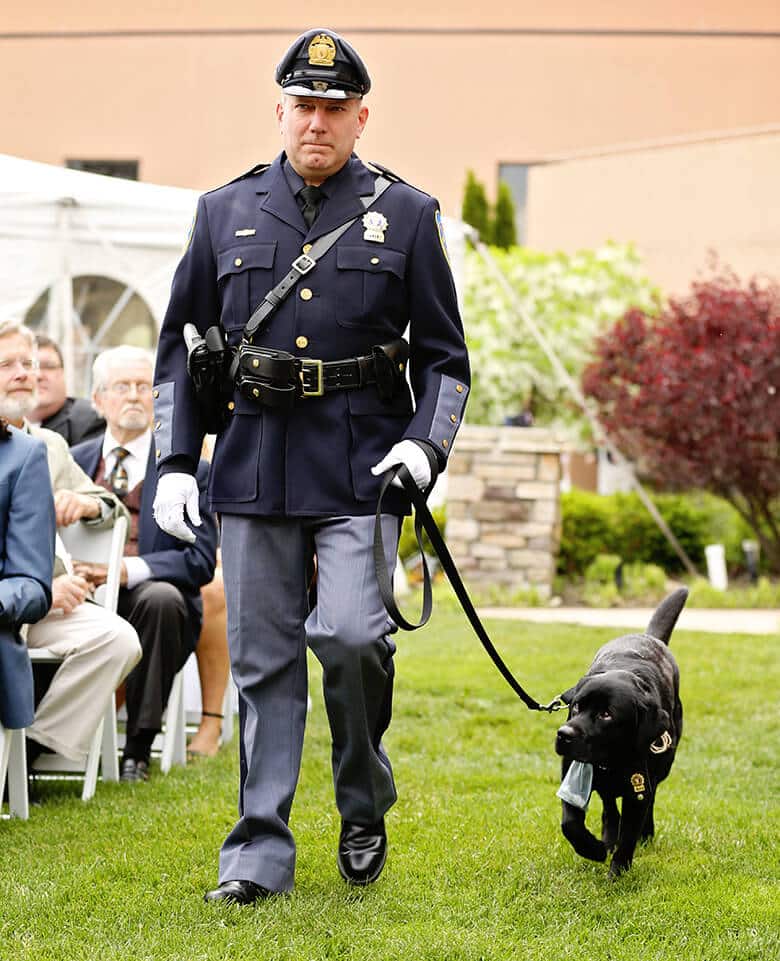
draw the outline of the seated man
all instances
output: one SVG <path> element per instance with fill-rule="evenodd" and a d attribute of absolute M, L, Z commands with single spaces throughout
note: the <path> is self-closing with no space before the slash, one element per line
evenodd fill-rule
<path fill-rule="evenodd" d="M 44 748 L 55 751 L 74 761 L 84 763 L 95 730 L 117 686 L 142 655 L 136 631 L 120 617 L 87 600 L 91 587 L 81 576 L 74 576 L 67 553 L 58 537 L 55 549 L 52 610 L 26 632 L 29 648 L 48 648 L 64 658 L 36 711 L 34 721 L 27 731 L 28 759 L 31 765 Z M 11 322 L 0 323 L 0 416 L 45 442 L 57 522 L 59 526 L 80 522 L 108 528 L 124 509 L 118 499 L 93 483 L 74 462 L 63 439 L 51 431 L 30 426 L 24 420 L 37 404 L 36 357 L 34 335 L 27 327 Z"/>
<path fill-rule="evenodd" d="M 153 521 L 152 507 L 156 490 L 156 460 L 151 428 L 153 413 L 152 392 L 153 356 L 141 348 L 122 346 L 106 350 L 96 358 L 93 368 L 93 404 L 108 424 L 103 437 L 84 442 L 73 449 L 74 458 L 92 478 L 121 497 L 131 516 L 131 531 L 123 563 L 118 611 L 138 630 L 144 658 L 126 679 L 127 734 L 120 776 L 125 781 L 148 780 L 150 748 L 162 725 L 162 717 L 175 676 L 194 649 L 202 624 L 201 587 L 213 579 L 216 560 L 217 532 L 215 519 L 206 509 L 207 462 L 200 462 L 198 473 L 202 523 L 196 542 L 191 545 L 165 534 Z M 97 565 L 77 564 L 76 568 L 94 587 L 105 581 L 105 570 Z"/>
<path fill-rule="evenodd" d="M 33 721 L 33 686 L 29 660 L 20 639 L 20 626 L 40 619 L 47 613 L 51 599 L 52 564 L 55 532 L 54 509 L 44 445 L 21 432 L 9 429 L 6 421 L 0 416 L 0 724 L 9 728 L 24 728 Z M 5 772 L 0 769 L 0 778 L 4 783 Z"/>
<path fill-rule="evenodd" d="M 68 397 L 62 354 L 56 342 L 46 335 L 38 333 L 36 337 L 39 365 L 37 374 L 38 388 L 38 403 L 28 420 L 61 435 L 70 447 L 82 441 L 102 434 L 105 428 L 105 422 L 96 412 L 87 399 Z"/>

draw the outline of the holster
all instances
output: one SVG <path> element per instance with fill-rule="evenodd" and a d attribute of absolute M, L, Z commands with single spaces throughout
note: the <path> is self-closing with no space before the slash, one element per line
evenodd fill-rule
<path fill-rule="evenodd" d="M 244 341 L 238 348 L 232 367 L 235 386 L 243 396 L 267 406 L 288 409 L 292 407 L 300 390 L 298 374 L 299 364 L 293 355 L 281 350 L 256 346 Z"/>
<path fill-rule="evenodd" d="M 231 392 L 228 371 L 232 354 L 226 342 L 224 332 L 220 326 L 214 325 L 206 331 L 205 337 L 200 337 L 194 329 L 185 332 L 185 340 L 187 344 L 187 370 L 192 381 L 199 405 L 202 420 L 207 433 L 219 433 L 226 425 L 228 417 L 227 405 Z"/>
<path fill-rule="evenodd" d="M 377 391 L 381 400 L 386 403 L 390 403 L 394 399 L 404 380 L 409 353 L 409 344 L 405 339 L 399 338 L 391 342 L 371 347 L 374 361 Z"/>

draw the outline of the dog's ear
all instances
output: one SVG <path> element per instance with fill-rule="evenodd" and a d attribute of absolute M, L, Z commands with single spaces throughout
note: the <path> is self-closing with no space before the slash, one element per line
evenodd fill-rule
<path fill-rule="evenodd" d="M 637 701 L 637 728 L 636 745 L 637 751 L 643 754 L 649 750 L 651 744 L 665 731 L 669 730 L 671 726 L 671 720 L 667 712 L 658 706 L 653 698 L 642 698 Z"/>
<path fill-rule="evenodd" d="M 574 685 L 560 695 L 560 700 L 566 705 L 570 704 L 573 699 L 578 685 Z"/>

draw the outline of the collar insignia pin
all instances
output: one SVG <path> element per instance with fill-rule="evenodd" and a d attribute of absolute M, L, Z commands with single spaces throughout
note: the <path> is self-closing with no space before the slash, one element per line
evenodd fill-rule
<path fill-rule="evenodd" d="M 385 242 L 385 232 L 388 227 L 388 221 L 386 217 L 378 211 L 369 211 L 362 217 L 362 222 L 365 229 L 363 236 L 364 240 L 381 243 Z"/>

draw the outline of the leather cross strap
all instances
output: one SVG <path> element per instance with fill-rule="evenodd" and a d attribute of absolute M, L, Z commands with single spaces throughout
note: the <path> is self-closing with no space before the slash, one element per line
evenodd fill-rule
<path fill-rule="evenodd" d="M 313 270 L 318 261 L 357 220 L 356 216 L 317 239 L 307 254 L 302 254 L 292 262 L 291 269 L 275 287 L 267 293 L 250 317 L 244 329 L 243 337 L 250 342 L 261 326 L 265 324 L 286 298 L 301 278 Z M 372 195 L 360 198 L 366 210 L 376 202 L 393 181 L 383 176 L 378 176 L 375 181 Z"/>
<path fill-rule="evenodd" d="M 422 528 L 426 532 L 442 566 L 469 621 L 481 643 L 499 671 L 512 689 L 530 710 L 552 713 L 566 706 L 558 696 L 546 706 L 532 698 L 516 679 L 494 646 L 475 609 L 442 536 L 426 502 L 433 484 L 421 492 L 405 465 L 386 472 L 382 480 L 376 513 L 373 548 L 375 569 L 381 596 L 388 614 L 398 626 L 410 631 L 420 628 L 429 620 L 432 609 L 431 578 L 422 544 Z M 423 564 L 423 602 L 420 622 L 415 625 L 406 620 L 396 604 L 390 574 L 386 563 L 381 528 L 382 501 L 385 493 L 396 475 L 415 508 L 414 529 Z M 435 459 L 435 453 L 424 448 L 427 457 Z M 431 474 L 435 478 L 438 467 Z"/>

